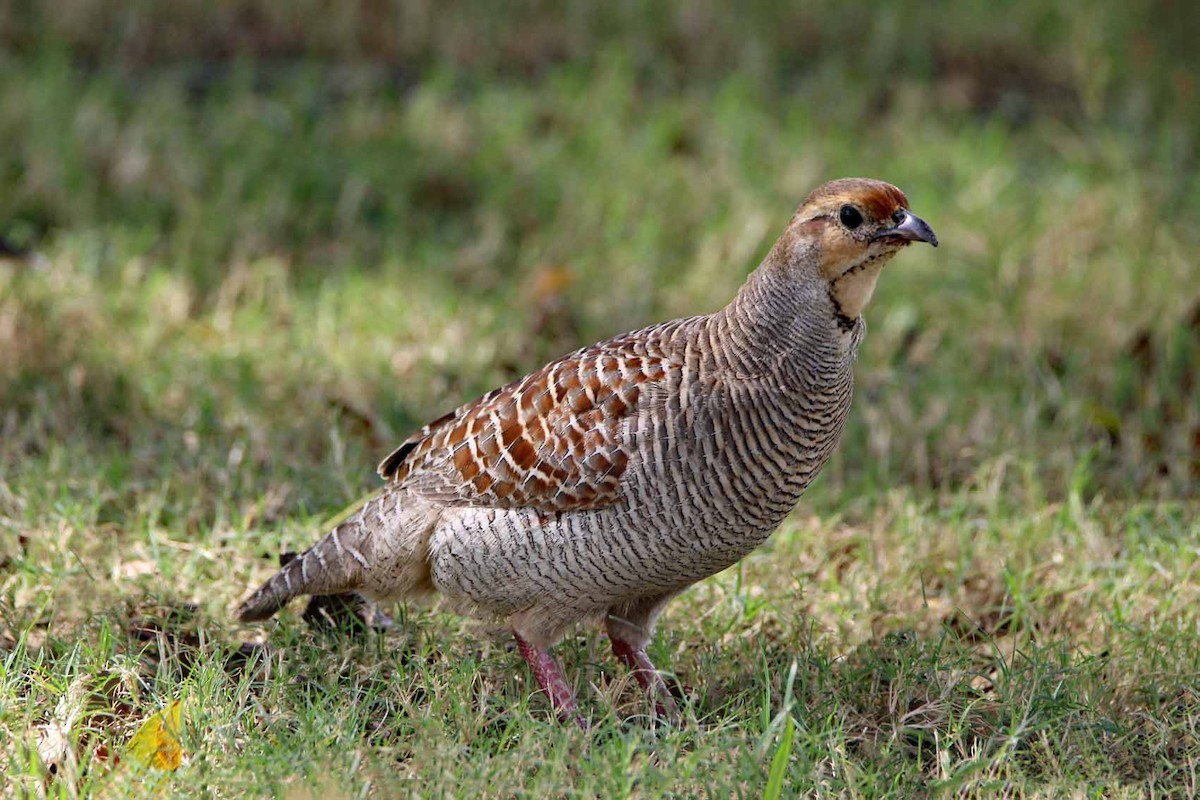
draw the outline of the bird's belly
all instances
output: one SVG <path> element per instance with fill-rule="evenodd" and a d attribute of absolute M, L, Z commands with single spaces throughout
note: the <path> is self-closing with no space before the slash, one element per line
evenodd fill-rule
<path fill-rule="evenodd" d="M 651 595 L 672 593 L 734 564 L 761 543 L 783 518 L 733 518 L 678 506 L 666 495 L 654 506 L 624 505 L 595 510 L 547 514 L 528 509 L 453 509 L 444 514 L 431 543 L 431 570 L 434 583 L 446 597 L 501 617 L 539 607 L 565 621 L 582 620 L 620 602 Z"/>

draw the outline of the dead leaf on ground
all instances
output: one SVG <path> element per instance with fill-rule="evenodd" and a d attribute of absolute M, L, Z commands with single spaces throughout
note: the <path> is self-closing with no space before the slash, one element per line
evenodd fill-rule
<path fill-rule="evenodd" d="M 162 770 L 175 771 L 186 761 L 181 742 L 181 735 L 183 718 L 182 701 L 175 700 L 159 711 L 148 717 L 131 739 L 127 751 L 132 760 L 142 765 Z"/>

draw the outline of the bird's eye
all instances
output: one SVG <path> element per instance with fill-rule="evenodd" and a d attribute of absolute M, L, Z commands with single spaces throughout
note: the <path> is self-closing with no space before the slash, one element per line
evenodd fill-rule
<path fill-rule="evenodd" d="M 898 209 L 890 216 L 893 222 L 898 225 L 903 224 L 906 218 L 906 212 L 902 209 Z"/>
<path fill-rule="evenodd" d="M 860 226 L 864 222 L 863 217 L 860 211 L 851 205 L 843 205 L 839 212 L 839 221 L 847 228 L 853 230 Z"/>

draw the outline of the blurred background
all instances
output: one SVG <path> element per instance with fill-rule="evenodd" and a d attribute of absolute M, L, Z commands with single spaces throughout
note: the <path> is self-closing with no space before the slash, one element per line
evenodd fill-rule
<path fill-rule="evenodd" d="M 870 313 L 855 416 L 844 447 L 809 501 L 819 510 L 868 514 L 879 492 L 901 486 L 932 494 L 983 481 L 1017 502 L 1059 498 L 1070 488 L 1111 497 L 1194 497 L 1200 477 L 1200 193 L 1197 189 L 1198 17 L 1187 2 L 885 4 L 349 2 L 59 0 L 0 4 L 0 425 L 10 514 L 48 502 L 66 484 L 98 497 L 97 522 L 122 522 L 139 513 L 196 531 L 222 520 L 340 507 L 374 485 L 370 466 L 420 422 L 585 342 L 672 316 L 710 311 L 727 301 L 810 189 L 833 176 L 870 175 L 899 184 L 945 245 L 908 254 L 888 269 Z"/>
<path fill-rule="evenodd" d="M 261 787 L 307 774 L 315 787 L 348 777 L 359 790 L 418 777 L 432 797 L 452 786 L 468 797 L 528 784 L 534 796 L 746 795 L 770 773 L 841 796 L 915 796 L 942 785 L 962 796 L 1046 795 L 1126 782 L 1127 796 L 1196 794 L 1200 587 L 1200 5 L 1182 0 L 914 3 L 321 1 L 211 0 L 0 0 L 0 653 L 0 772 L 27 789 L 88 793 L 155 711 L 190 694 L 180 784 Z M 658 321 L 718 309 L 759 262 L 806 193 L 828 179 L 859 174 L 899 184 L 943 246 L 911 249 L 888 266 L 868 313 L 854 407 L 841 449 L 778 535 L 737 567 L 695 587 L 671 606 L 654 654 L 694 686 L 698 729 L 643 731 L 624 722 L 646 711 L 595 635 L 572 637 L 558 649 L 596 720 L 613 708 L 620 735 L 591 737 L 582 760 L 576 732 L 551 728 L 512 655 L 454 616 L 411 609 L 381 648 L 332 647 L 289 613 L 265 629 L 235 630 L 228 606 L 339 511 L 380 485 L 372 468 L 414 427 L 581 344 Z M 795 700 L 795 750 L 771 757 L 789 704 Z"/>

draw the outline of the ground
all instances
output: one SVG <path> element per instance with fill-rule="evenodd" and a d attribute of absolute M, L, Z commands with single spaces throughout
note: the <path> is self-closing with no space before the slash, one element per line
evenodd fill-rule
<path fill-rule="evenodd" d="M 384 3 L 338 7 L 335 26 L 306 26 L 326 5 L 182 2 L 173 8 L 64 0 L 52 16 L 31 5 L 0 14 L 0 390 L 0 772 L 6 795 L 428 796 L 1195 796 L 1200 786 L 1200 260 L 1195 13 L 1182 4 L 1071 6 L 960 4 L 947 11 L 819 3 L 803 11 L 763 3 L 734 14 L 713 3 L 531 7 L 501 18 L 490 4 L 461 3 L 456 15 L 405 3 L 399 26 Z M 572 348 L 653 321 L 716 309 L 730 297 L 813 186 L 845 174 L 878 177 L 900 185 L 943 245 L 907 251 L 886 268 L 868 316 L 853 413 L 841 450 L 777 535 L 742 564 L 694 587 L 670 606 L 650 654 L 671 669 L 686 700 L 683 724 L 660 728 L 598 631 L 582 629 L 557 648 L 593 726 L 586 732 L 558 725 L 503 634 L 432 608 L 400 608 L 387 635 L 312 628 L 295 605 L 267 626 L 238 627 L 230 605 L 378 484 L 373 465 L 419 424 Z M 133 734 L 179 700 L 178 768 L 143 765 Z"/>

